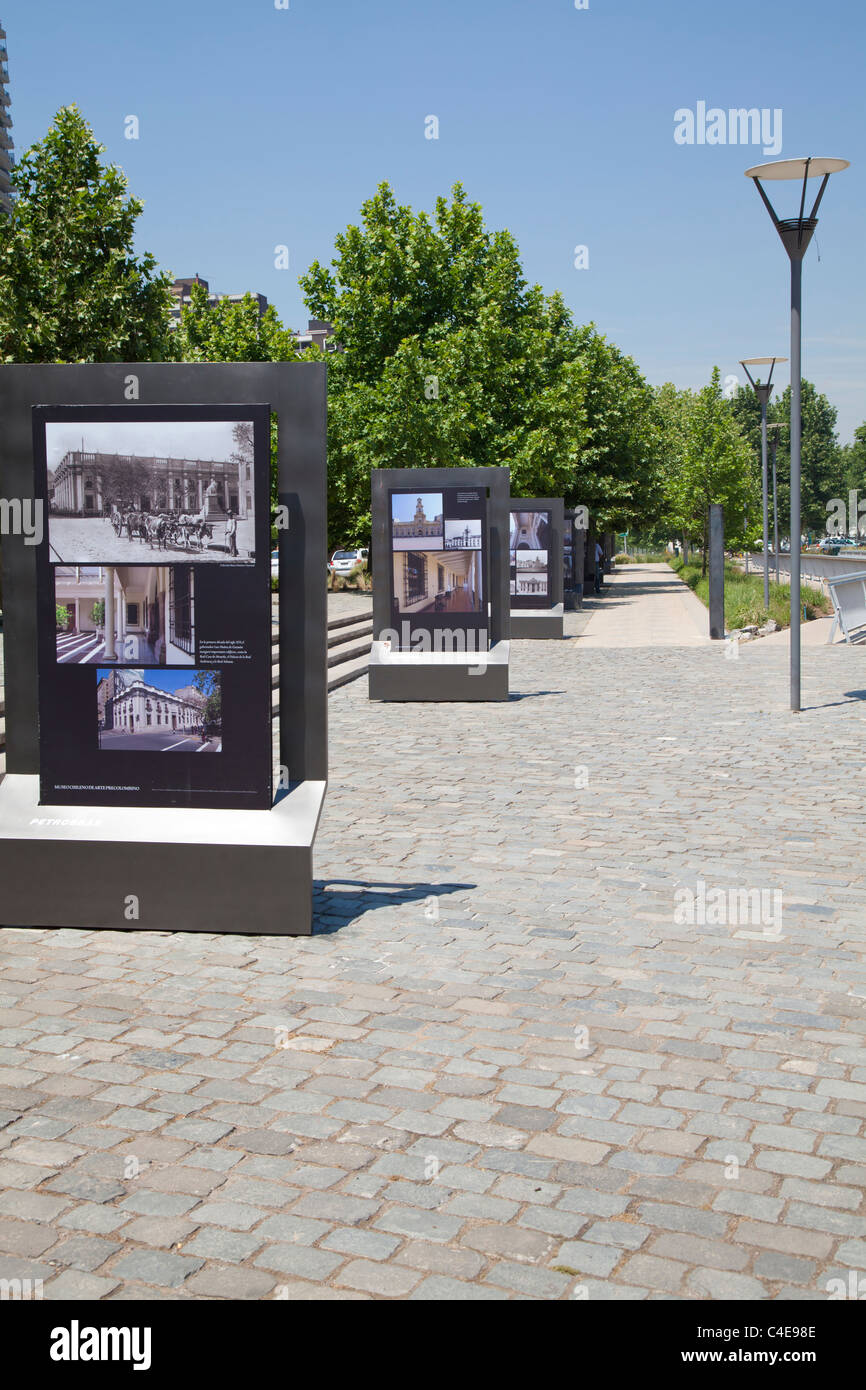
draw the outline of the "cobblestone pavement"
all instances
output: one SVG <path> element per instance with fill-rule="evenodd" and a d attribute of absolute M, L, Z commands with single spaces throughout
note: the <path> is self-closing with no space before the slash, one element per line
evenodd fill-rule
<path fill-rule="evenodd" d="M 331 697 L 332 782 L 317 851 L 319 934 L 309 939 L 32 931 L 4 931 L 0 1037 L 0 1277 L 42 1278 L 45 1297 L 101 1298 L 827 1299 L 828 1281 L 866 1274 L 866 1083 L 862 762 L 866 693 L 862 650 L 844 647 L 805 649 L 804 714 L 787 713 L 787 652 L 756 642 L 729 661 L 720 645 L 606 650 L 570 641 L 513 644 L 512 699 L 504 706 L 369 705 L 363 681 Z M 783 916 L 686 921 L 676 892 L 744 888 L 782 893 Z"/>

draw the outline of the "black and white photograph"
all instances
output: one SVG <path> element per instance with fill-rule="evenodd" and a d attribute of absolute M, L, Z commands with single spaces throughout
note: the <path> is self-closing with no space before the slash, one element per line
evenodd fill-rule
<path fill-rule="evenodd" d="M 519 596 L 547 595 L 548 591 L 548 552 L 544 550 L 517 550 L 512 552 L 511 561 L 514 571 L 512 594 Z"/>
<path fill-rule="evenodd" d="M 482 546 L 482 518 L 471 519 L 448 520 L 444 521 L 444 549 L 449 550 L 480 550 Z"/>
<path fill-rule="evenodd" d="M 550 531 L 550 514 L 546 511 L 511 511 L 510 548 L 512 552 L 524 550 L 547 550 Z"/>
<path fill-rule="evenodd" d="M 439 492 L 421 494 L 393 492 L 391 500 L 392 547 L 394 551 L 443 550 L 443 494 Z"/>
<path fill-rule="evenodd" d="M 51 561 L 61 564 L 167 563 L 185 557 L 196 562 L 253 563 L 255 554 L 254 424 L 251 420 L 135 420 L 49 421 L 44 425 L 47 472 L 48 532 Z"/>
<path fill-rule="evenodd" d="M 190 670 L 156 670 L 144 668 L 99 668 L 96 672 L 96 704 L 99 750 L 111 752 L 139 752 L 222 753 L 221 680 L 219 672 Z"/>
<path fill-rule="evenodd" d="M 56 657 L 59 664 L 178 666 L 195 664 L 195 574 L 193 564 L 155 566 L 53 565 L 56 623 Z"/>

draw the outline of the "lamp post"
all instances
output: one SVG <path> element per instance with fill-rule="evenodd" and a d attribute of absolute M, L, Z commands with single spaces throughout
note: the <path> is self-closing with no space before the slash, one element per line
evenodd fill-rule
<path fill-rule="evenodd" d="M 761 408 L 761 457 L 762 491 L 763 546 L 764 608 L 769 610 L 769 532 L 768 509 L 767 411 L 772 389 L 772 376 L 776 362 L 786 362 L 787 358 L 766 357 L 751 359 L 741 359 L 741 363 L 758 400 Z M 749 366 L 761 366 L 769 363 L 769 371 L 766 382 L 762 383 L 759 376 L 757 381 L 749 370 Z"/>
<path fill-rule="evenodd" d="M 768 426 L 768 431 L 772 431 L 770 438 L 772 473 L 774 546 L 775 564 L 775 581 L 778 586 L 780 579 L 779 552 L 779 534 L 776 461 L 779 435 L 782 428 L 782 423 L 773 423 Z"/>
<path fill-rule="evenodd" d="M 769 213 L 789 257 L 791 269 L 791 400 L 790 445 L 791 468 L 790 493 L 791 548 L 790 705 L 792 712 L 800 712 L 801 643 L 800 638 L 801 524 L 801 349 L 802 263 L 817 225 L 817 213 L 831 173 L 847 169 L 849 161 L 837 158 L 807 157 L 778 161 L 751 167 L 745 175 L 752 179 Z M 798 216 L 780 220 L 767 195 L 761 181 L 801 180 L 802 188 Z M 821 184 L 810 214 L 804 216 L 808 179 L 821 176 Z"/>

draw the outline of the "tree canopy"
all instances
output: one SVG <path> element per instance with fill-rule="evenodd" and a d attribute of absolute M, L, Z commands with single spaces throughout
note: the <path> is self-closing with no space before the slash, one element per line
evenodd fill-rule
<path fill-rule="evenodd" d="M 315 261 L 301 281 L 310 313 L 332 323 L 341 351 L 329 357 L 329 512 L 334 537 L 347 544 L 364 540 L 370 533 L 370 469 L 378 467 L 509 466 L 514 495 L 550 495 L 588 506 L 597 528 L 651 514 L 660 501 L 657 433 L 652 394 L 633 361 L 605 340 L 592 325 L 576 328 L 560 294 L 547 295 L 524 280 L 517 246 L 510 232 L 486 230 L 481 209 L 457 183 L 449 199 L 438 197 L 432 217 L 399 204 L 386 183 L 361 208 L 361 220 L 336 238 L 336 255 L 329 268 Z"/>
<path fill-rule="evenodd" d="M 760 525 L 760 485 L 759 472 L 752 444 L 739 425 L 731 402 L 722 395 L 719 369 L 714 367 L 710 382 L 698 392 L 678 389 L 668 382 L 657 392 L 657 406 L 663 421 L 665 461 L 664 477 L 665 513 L 671 525 L 687 541 L 702 541 L 705 556 L 709 505 L 723 505 L 726 542 L 733 547 L 751 539 Z"/>
<path fill-rule="evenodd" d="M 127 180 L 120 169 L 100 163 L 103 150 L 75 105 L 59 110 L 45 138 L 29 149 L 12 172 L 13 207 L 10 214 L 0 217 L 0 361 L 30 363 L 163 360 L 167 352 L 169 336 L 168 276 L 157 273 L 153 255 L 135 256 L 132 239 L 143 204 L 127 194 Z"/>

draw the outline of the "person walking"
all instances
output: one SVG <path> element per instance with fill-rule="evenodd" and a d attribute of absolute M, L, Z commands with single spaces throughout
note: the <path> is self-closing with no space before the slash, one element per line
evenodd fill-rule
<path fill-rule="evenodd" d="M 602 577 L 603 573 L 603 560 L 604 552 L 602 547 L 597 539 L 595 545 L 595 593 L 600 593 L 603 581 Z"/>
<path fill-rule="evenodd" d="M 228 510 L 225 530 L 226 542 L 229 555 L 233 558 L 238 557 L 237 542 L 237 520 L 232 510 Z"/>

